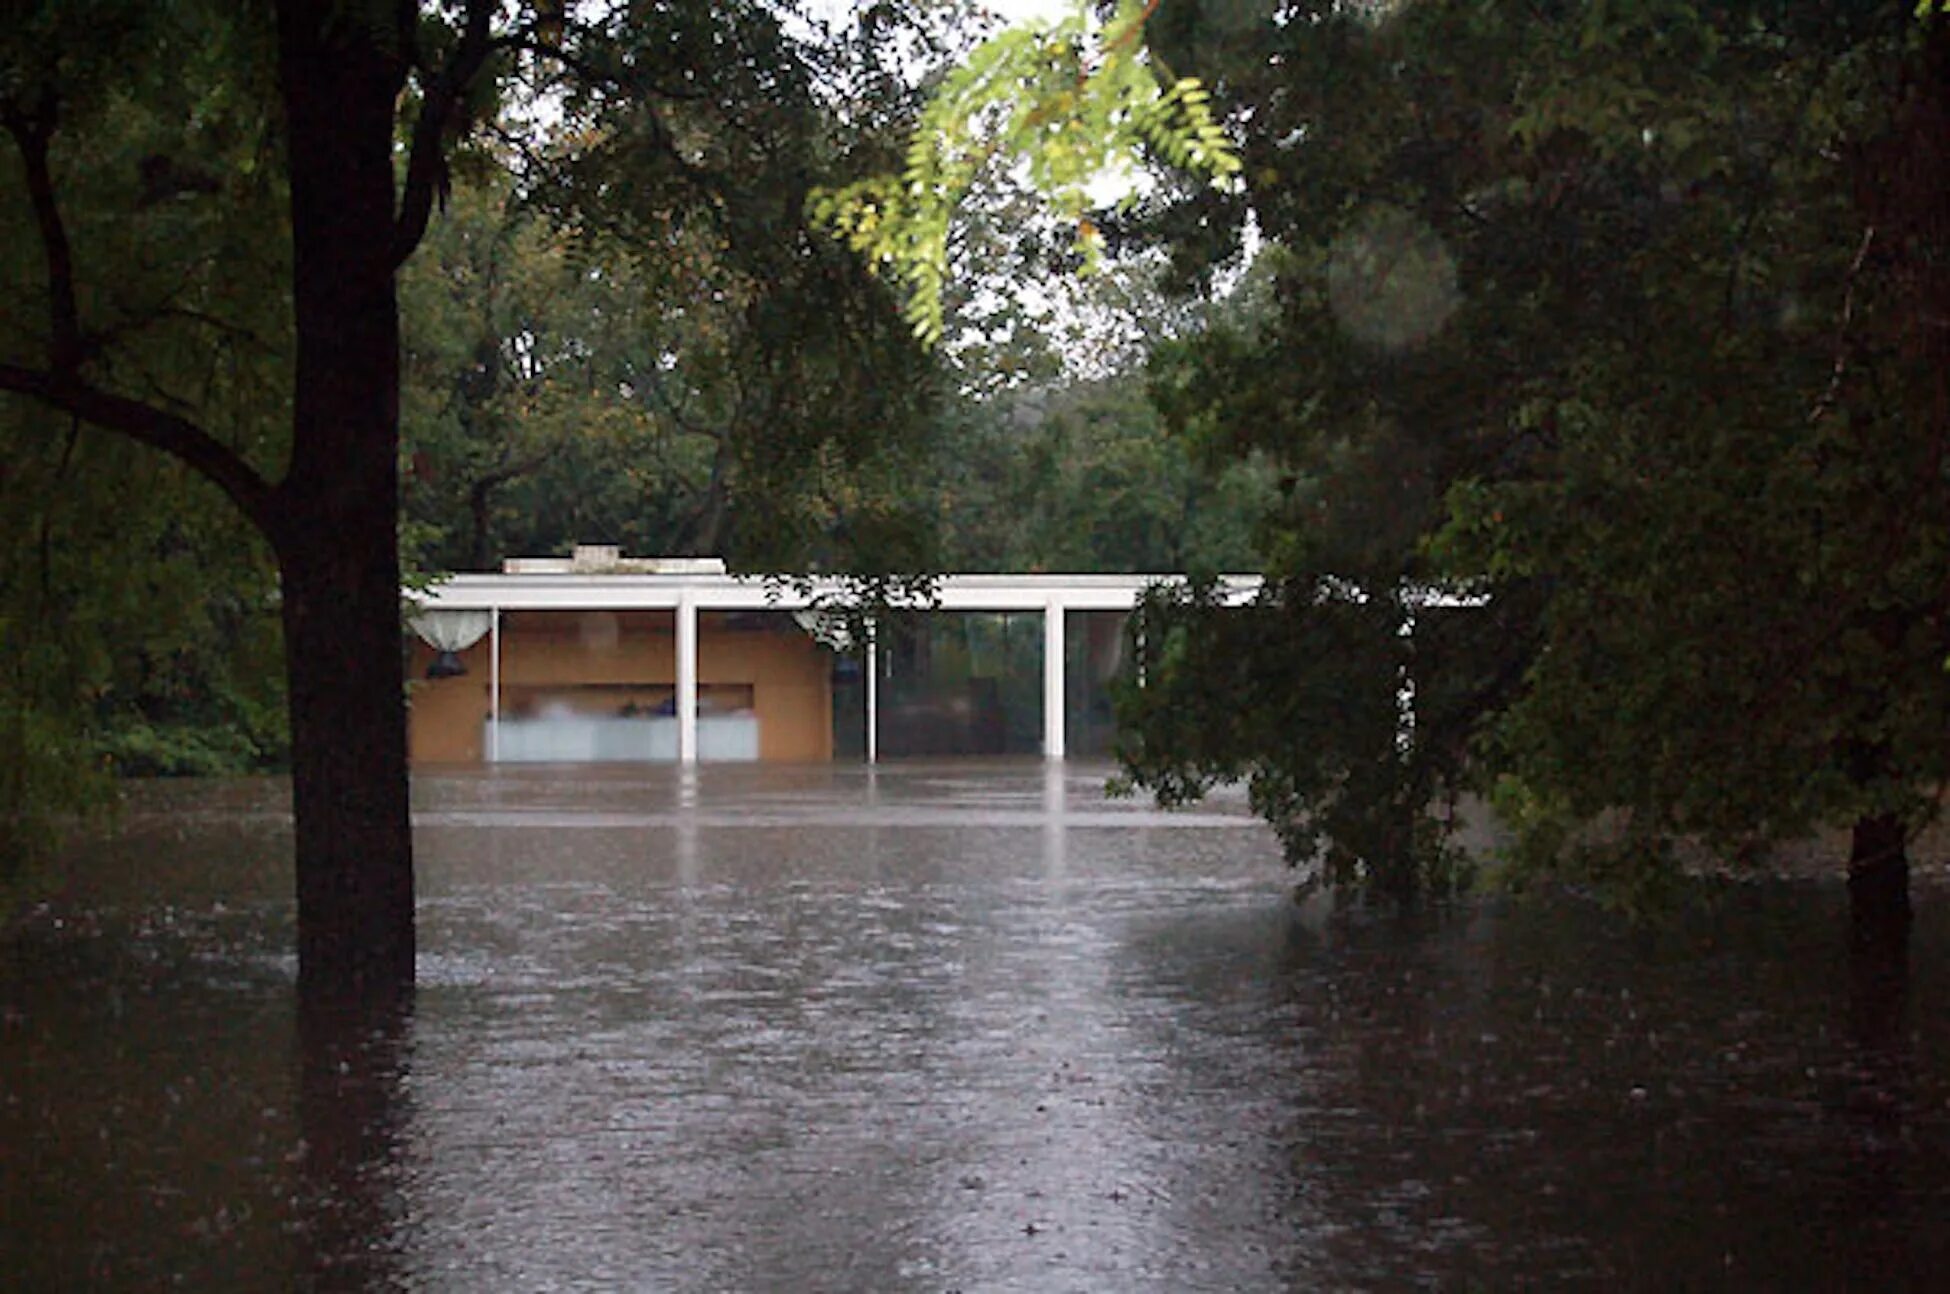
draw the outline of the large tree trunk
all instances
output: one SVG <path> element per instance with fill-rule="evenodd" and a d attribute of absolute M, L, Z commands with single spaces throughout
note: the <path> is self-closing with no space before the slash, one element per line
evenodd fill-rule
<path fill-rule="evenodd" d="M 290 693 L 301 993 L 310 998 L 384 1000 L 411 986 L 414 961 L 413 887 L 407 785 L 397 543 L 399 335 L 395 284 L 395 110 L 404 74 L 398 34 L 376 19 L 387 10 L 326 0 L 282 0 L 279 6 L 280 74 L 288 122 L 296 355 L 293 453 L 271 525 L 281 568 Z"/>
<path fill-rule="evenodd" d="M 1906 831 L 1900 818 L 1892 815 L 1860 819 L 1853 827 L 1848 875 L 1851 904 L 1857 927 L 1869 932 L 1890 931 L 1906 938 L 1911 916 L 1908 886 L 1909 871 L 1906 848 Z"/>
<path fill-rule="evenodd" d="M 383 529 L 346 518 L 342 529 L 323 518 L 298 526 L 283 555 L 284 622 L 288 664 L 301 988 L 308 998 L 387 1000 L 412 984 L 414 968 L 414 896 L 407 786 L 398 578 L 389 512 Z"/>
<path fill-rule="evenodd" d="M 1866 817 L 1854 825 L 1848 876 L 1851 909 L 1850 976 L 1852 1030 L 1864 1050 L 1877 1051 L 1893 1048 L 1902 1035 L 1908 985 L 1911 913 L 1905 827 L 1897 816 Z"/>
<path fill-rule="evenodd" d="M 1843 1073 L 1840 1114 L 1852 1124 L 1857 1138 L 1843 1186 L 1854 1198 L 1873 1203 L 1879 1211 L 1868 1226 L 1852 1228 L 1843 1241 L 1851 1272 L 1861 1276 L 1864 1288 L 1911 1288 L 1920 1274 L 1889 1205 L 1902 1197 L 1907 1123 L 1915 1095 L 1909 1013 L 1911 913 L 1904 827 L 1894 815 L 1858 820 L 1853 831 L 1848 885 L 1851 904 L 1846 1030 L 1852 1046 Z"/>
<path fill-rule="evenodd" d="M 400 1162 L 406 1115 L 402 1077 L 413 1004 L 410 992 L 378 1009 L 346 1010 L 313 1002 L 301 1003 L 298 1014 L 297 1103 L 303 1137 L 299 1167 L 300 1202 L 310 1223 L 294 1240 L 296 1258 L 291 1285 L 313 1291 L 362 1291 L 398 1288 L 407 1284 L 396 1246 L 388 1243 L 402 1216 L 400 1177 L 390 1170 Z M 266 1272 L 265 1284 L 278 1283 Z"/>
<path fill-rule="evenodd" d="M 1925 432 L 1931 451 L 1922 462 L 1922 493 L 1941 496 L 1945 463 L 1950 460 L 1950 288 L 1950 88 L 1950 13 L 1920 19 L 1920 41 L 1902 71 L 1887 128 L 1856 151 L 1856 203 L 1864 224 L 1864 240 L 1856 264 L 1874 266 L 1868 281 L 1880 288 L 1881 310 L 1870 313 L 1868 344 L 1887 348 L 1898 362 L 1904 414 Z M 1882 992 L 1878 985 L 1906 986 L 1910 909 L 1905 829 L 1894 815 L 1864 818 L 1855 824 L 1848 874 L 1857 980 L 1871 996 Z M 1879 611 L 1869 630 L 1894 658 L 1912 624 L 1942 624 L 1945 595 L 1939 590 L 1928 604 Z M 1887 749 L 1876 749 L 1862 768 L 1864 785 L 1889 774 Z M 1844 349 L 1835 359 L 1838 382 L 1850 353 Z M 1885 523 L 1890 527 L 1919 524 L 1898 516 Z M 1887 399 L 1878 386 L 1872 398 Z"/>

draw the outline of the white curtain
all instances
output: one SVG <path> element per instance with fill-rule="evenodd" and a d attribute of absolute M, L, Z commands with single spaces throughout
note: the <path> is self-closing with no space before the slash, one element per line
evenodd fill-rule
<path fill-rule="evenodd" d="M 475 610 L 427 610 L 411 615 L 408 622 L 413 631 L 430 647 L 437 651 L 459 653 L 472 646 L 488 633 L 491 625 L 491 612 Z"/>

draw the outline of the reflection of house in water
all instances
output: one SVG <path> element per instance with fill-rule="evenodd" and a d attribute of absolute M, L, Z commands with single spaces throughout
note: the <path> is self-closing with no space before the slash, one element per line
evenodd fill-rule
<path fill-rule="evenodd" d="M 1161 576 L 941 576 L 931 606 L 889 612 L 878 622 L 871 642 L 855 648 L 841 619 L 825 612 L 844 592 L 828 580 L 800 584 L 728 575 L 716 559 L 626 559 L 611 547 L 582 547 L 569 559 L 511 559 L 501 575 L 458 575 L 413 598 L 411 755 L 421 763 L 794 760 L 911 755 L 1102 752 L 1110 744 L 1110 684 L 1125 669 L 1124 623 L 1142 590 Z M 1258 581 L 1239 580 L 1237 594 L 1248 596 Z"/>

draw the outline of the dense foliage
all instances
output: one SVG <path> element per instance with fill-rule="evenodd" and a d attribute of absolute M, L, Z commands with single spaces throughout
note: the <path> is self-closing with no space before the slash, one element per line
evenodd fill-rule
<path fill-rule="evenodd" d="M 854 259 L 792 218 L 796 205 L 782 183 L 739 188 L 737 201 L 750 207 L 766 194 L 765 229 L 728 239 L 715 201 L 698 210 L 609 209 L 608 198 L 584 196 L 545 159 L 530 159 L 519 178 L 498 167 L 456 191 L 401 283 L 407 353 L 403 384 L 404 507 L 411 555 L 424 570 L 494 569 L 503 555 L 560 552 L 579 541 L 617 542 L 631 552 L 717 554 L 744 568 L 920 566 L 924 553 L 919 524 L 885 488 L 917 451 L 937 389 L 932 367 Z M 789 134 L 766 145 L 804 171 L 806 142 Z M 791 128 L 805 134 L 820 123 L 817 105 L 803 105 Z"/>
<path fill-rule="evenodd" d="M 1124 373 L 1097 380 L 1059 380 L 947 408 L 924 474 L 914 483 L 915 505 L 933 519 L 942 569 L 966 571 L 1138 572 L 1239 572 L 1259 569 L 1255 523 L 1274 495 L 1271 474 L 1257 461 L 1209 464 L 1185 440 L 1167 433 L 1136 374 Z"/>
<path fill-rule="evenodd" d="M 1268 6 L 1188 2 L 1162 8 L 1150 33 L 1169 61 L 1205 77 L 1244 145 L 1244 198 L 1199 197 L 1158 214 L 1188 261 L 1249 210 L 1278 268 L 1272 306 L 1259 318 L 1165 349 L 1154 370 L 1159 400 L 1175 427 L 1273 460 L 1285 474 L 1267 542 L 1272 585 L 1252 613 L 1215 615 L 1195 597 L 1153 606 L 1150 687 L 1130 699 L 1127 756 L 1137 780 L 1175 798 L 1242 774 L 1295 853 L 1327 874 L 1410 892 L 1455 879 L 1443 806 L 1470 788 L 1493 794 L 1518 830 L 1520 862 L 1587 867 L 1629 887 L 1656 877 L 1667 842 L 1688 836 L 1733 859 L 1824 825 L 1855 828 L 1855 867 L 1901 862 L 1902 839 L 1933 816 L 1950 755 L 1944 568 L 1950 548 L 1944 373 L 1945 215 L 1946 30 L 1897 6 L 1848 3 Z M 1436 611 L 1417 602 L 1442 588 L 1487 594 L 1487 607 Z M 1413 727 L 1395 715 L 1405 682 L 1413 686 Z"/>
<path fill-rule="evenodd" d="M 278 335 L 289 326 L 289 299 L 274 286 L 289 262 L 265 230 L 283 226 L 263 105 L 234 71 L 261 57 L 267 31 L 245 22 L 212 34 L 179 7 L 155 6 L 108 23 L 97 5 L 39 7 L 0 36 L 0 112 L 13 146 L 0 152 L 0 287 L 0 365 L 31 364 L 45 346 L 49 317 L 87 316 L 86 360 L 166 408 L 195 407 L 238 454 L 268 465 L 285 450 L 282 431 L 263 415 L 289 402 L 288 359 Z M 46 832 L 51 814 L 101 801 L 111 772 L 222 772 L 276 766 L 283 747 L 273 579 L 265 551 L 196 474 L 82 421 L 12 397 L 0 409 L 0 660 L 6 661 L 0 691 L 0 857 L 15 858 Z M 35 164 L 66 197 L 60 250 L 76 273 L 66 299 L 53 288 L 41 230 L 46 211 L 28 199 Z M 69 84 L 57 103 L 45 86 L 58 69 Z M 88 139 L 86 151 L 59 146 L 68 132 Z"/>

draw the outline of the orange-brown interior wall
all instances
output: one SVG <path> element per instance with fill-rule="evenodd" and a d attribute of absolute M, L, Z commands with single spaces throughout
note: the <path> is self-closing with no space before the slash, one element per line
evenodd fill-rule
<path fill-rule="evenodd" d="M 659 612 L 529 612 L 503 614 L 501 674 L 504 716 L 511 716 L 510 702 L 543 689 L 583 684 L 644 685 L 646 701 L 675 686 L 674 617 Z M 761 760 L 829 760 L 832 756 L 830 661 L 827 651 L 794 629 L 780 632 L 724 628 L 713 615 L 700 616 L 698 671 L 701 712 L 708 707 L 709 689 L 749 687 L 759 724 Z M 423 675 L 433 652 L 415 639 L 409 666 L 411 683 L 410 754 L 415 763 L 478 763 L 484 760 L 485 723 L 489 709 L 490 642 L 486 637 L 461 655 L 466 675 L 429 681 Z"/>

